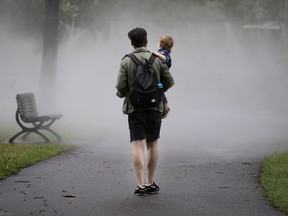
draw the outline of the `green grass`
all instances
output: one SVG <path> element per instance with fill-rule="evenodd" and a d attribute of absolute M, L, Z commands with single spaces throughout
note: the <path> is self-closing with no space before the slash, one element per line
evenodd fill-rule
<path fill-rule="evenodd" d="M 3 179 L 8 176 L 18 173 L 20 169 L 30 166 L 38 162 L 59 154 L 66 151 L 69 151 L 72 147 L 71 145 L 49 144 L 45 144 L 41 145 L 37 144 L 0 144 L 0 179 Z"/>
<path fill-rule="evenodd" d="M 269 157 L 265 158 L 262 162 L 261 184 L 267 192 L 267 196 L 274 206 L 279 209 L 288 214 L 288 151 L 281 153 L 277 153 Z"/>

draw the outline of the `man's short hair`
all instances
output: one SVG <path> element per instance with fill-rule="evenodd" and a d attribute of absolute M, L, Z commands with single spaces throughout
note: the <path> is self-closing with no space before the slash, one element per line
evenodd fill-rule
<path fill-rule="evenodd" d="M 128 36 L 131 41 L 132 46 L 136 47 L 134 48 L 142 47 L 147 45 L 147 33 L 145 29 L 137 27 L 133 29 L 128 32 Z"/>

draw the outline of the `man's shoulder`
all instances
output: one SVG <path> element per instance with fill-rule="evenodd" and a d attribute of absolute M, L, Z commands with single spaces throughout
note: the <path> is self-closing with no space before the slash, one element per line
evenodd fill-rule
<path fill-rule="evenodd" d="M 132 52 L 136 57 L 137 57 L 141 59 L 144 58 L 148 59 L 151 55 L 151 52 L 148 50 L 144 48 L 138 48 L 136 49 Z"/>
<path fill-rule="evenodd" d="M 133 53 L 148 53 L 146 52 L 151 53 L 148 49 L 144 47 L 139 47 L 141 48 L 135 48 L 133 51 Z"/>
<path fill-rule="evenodd" d="M 127 61 L 127 59 L 130 59 L 129 55 L 132 54 L 133 54 L 137 57 L 141 57 L 141 58 L 145 57 L 146 59 L 146 57 L 151 55 L 151 53 L 148 49 L 144 48 L 137 48 L 135 49 L 131 52 L 124 55 L 122 59 L 122 61 L 125 60 L 123 61 Z"/>

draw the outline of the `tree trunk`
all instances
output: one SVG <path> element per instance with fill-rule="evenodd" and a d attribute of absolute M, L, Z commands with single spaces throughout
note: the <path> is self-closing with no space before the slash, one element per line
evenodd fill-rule
<path fill-rule="evenodd" d="M 44 111 L 50 110 L 54 110 L 55 106 L 55 96 L 56 92 L 55 89 L 57 62 L 58 35 L 59 15 L 59 6 L 60 0 L 45 0 L 45 16 L 44 33 L 43 50 L 42 65 L 40 81 L 40 105 Z"/>

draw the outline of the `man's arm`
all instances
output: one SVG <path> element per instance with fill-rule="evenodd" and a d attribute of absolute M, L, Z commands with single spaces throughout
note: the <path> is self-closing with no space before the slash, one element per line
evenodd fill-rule
<path fill-rule="evenodd" d="M 117 91 L 116 95 L 121 98 L 125 97 L 128 89 L 128 79 L 127 72 L 126 67 L 127 69 L 127 64 L 125 64 L 125 61 L 122 61 L 120 67 L 117 79 L 116 86 Z"/>
<path fill-rule="evenodd" d="M 160 75 L 160 79 L 163 85 L 163 90 L 166 91 L 170 88 L 175 84 L 174 80 L 169 70 L 169 68 L 165 65 L 163 65 L 161 69 L 162 69 L 162 71 Z"/>

